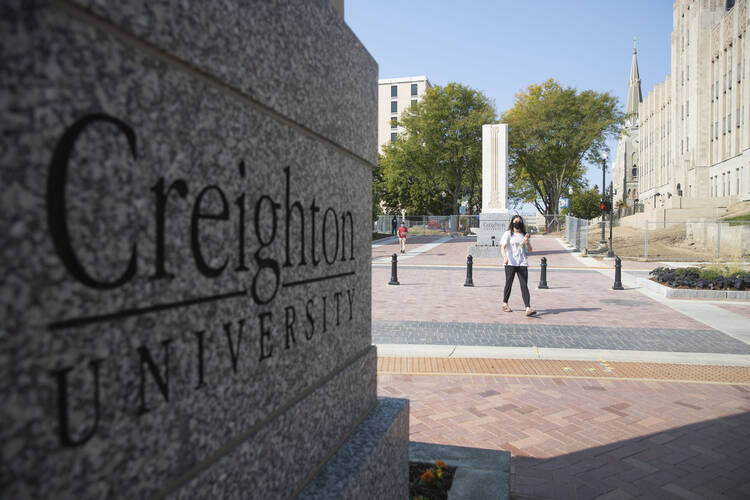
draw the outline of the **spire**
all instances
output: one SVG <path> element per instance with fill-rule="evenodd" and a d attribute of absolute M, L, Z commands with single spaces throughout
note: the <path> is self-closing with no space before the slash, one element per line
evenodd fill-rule
<path fill-rule="evenodd" d="M 642 97 L 640 81 L 637 61 L 636 40 L 634 36 L 634 43 L 631 68 L 630 75 L 626 113 L 635 116 L 634 123 L 638 118 L 638 106 L 642 101 Z"/>

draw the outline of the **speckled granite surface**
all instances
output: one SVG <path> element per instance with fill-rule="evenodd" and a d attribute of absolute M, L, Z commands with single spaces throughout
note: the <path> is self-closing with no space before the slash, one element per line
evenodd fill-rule
<path fill-rule="evenodd" d="M 188 497 L 191 488 L 227 498 L 244 497 L 237 489 L 217 490 L 229 476 L 260 474 L 256 487 L 280 496 L 315 467 L 317 460 L 375 404 L 375 367 L 370 346 L 370 165 L 338 146 L 368 159 L 375 153 L 376 65 L 327 2 L 224 2 L 204 11 L 201 2 L 117 2 L 111 9 L 94 8 L 106 21 L 91 17 L 74 3 L 10 0 L 0 3 L 1 127 L 0 143 L 0 263 L 3 318 L 0 339 L 0 489 L 7 498 L 137 498 L 180 485 L 173 493 Z M 350 78 L 349 86 L 316 95 L 325 79 Z M 315 130 L 313 135 L 277 117 L 277 111 Z M 274 112 L 259 111 L 253 100 L 265 102 Z M 331 108 L 332 91 L 341 92 L 339 105 Z M 149 37 L 179 37 L 167 44 Z M 127 32 L 146 37 L 145 43 L 132 40 Z M 330 60 L 324 65 L 312 55 L 322 53 Z"/>
<path fill-rule="evenodd" d="M 368 499 L 392 499 L 407 498 L 409 491 L 408 465 L 409 453 L 409 401 L 405 399 L 387 398 L 378 398 L 378 405 L 349 440 L 336 454 L 316 478 L 299 495 L 299 499 L 332 499 L 345 498 Z"/>
<path fill-rule="evenodd" d="M 282 114 L 312 129 L 373 163 L 377 163 L 377 64 L 337 13 L 329 0 L 267 0 L 215 2 L 177 2 L 142 0 L 115 2 L 104 0 L 71 0 L 144 40 L 237 88 Z"/>

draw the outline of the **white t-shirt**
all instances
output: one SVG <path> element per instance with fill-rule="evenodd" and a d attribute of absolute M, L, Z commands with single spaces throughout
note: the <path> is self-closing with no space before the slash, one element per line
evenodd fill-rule
<path fill-rule="evenodd" d="M 524 239 L 524 235 L 521 233 L 511 232 L 508 230 L 503 235 L 501 239 L 500 246 L 507 245 L 506 252 L 508 259 L 508 266 L 524 266 L 528 267 L 528 263 L 526 253 L 526 248 L 520 245 Z"/>

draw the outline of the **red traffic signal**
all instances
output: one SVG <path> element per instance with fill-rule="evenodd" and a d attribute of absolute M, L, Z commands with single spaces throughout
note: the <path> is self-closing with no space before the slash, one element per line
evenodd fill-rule
<path fill-rule="evenodd" d="M 601 201 L 600 204 L 600 209 L 603 211 L 605 211 L 606 205 L 605 201 Z"/>

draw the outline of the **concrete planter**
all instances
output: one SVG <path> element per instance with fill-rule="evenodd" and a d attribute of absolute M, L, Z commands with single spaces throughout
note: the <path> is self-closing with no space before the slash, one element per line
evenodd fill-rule
<path fill-rule="evenodd" d="M 638 278 L 637 282 L 645 288 L 660 294 L 666 297 L 681 298 L 701 298 L 724 299 L 750 299 L 750 291 L 724 290 L 681 289 L 677 289 L 666 286 L 646 278 Z"/>

